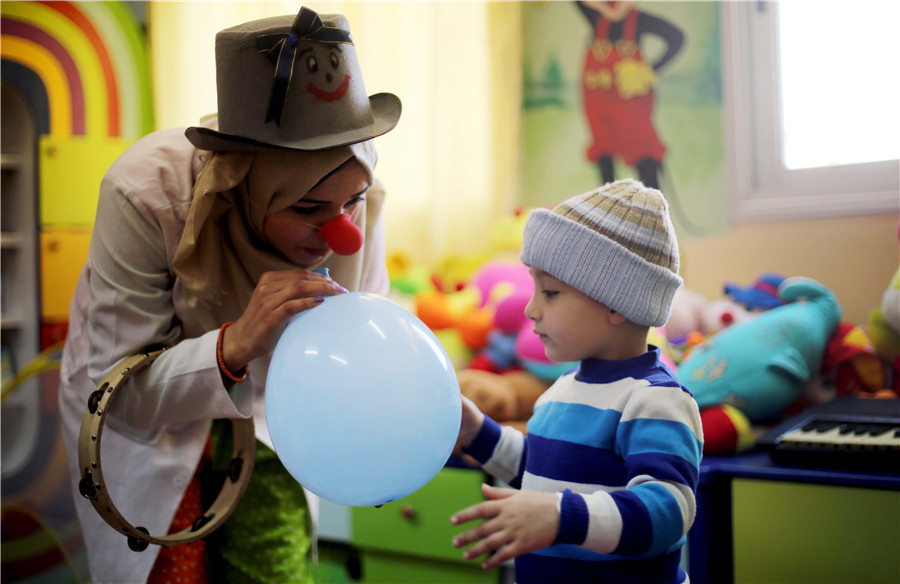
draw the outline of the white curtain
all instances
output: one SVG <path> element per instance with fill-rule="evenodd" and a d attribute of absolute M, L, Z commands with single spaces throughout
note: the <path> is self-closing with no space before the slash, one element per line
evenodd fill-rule
<path fill-rule="evenodd" d="M 467 256 L 490 251 L 490 232 L 498 218 L 511 212 L 517 199 L 520 153 L 519 131 L 521 106 L 521 4 L 517 2 L 308 2 L 304 5 L 323 14 L 338 12 L 348 17 L 368 93 L 393 92 L 403 101 L 403 113 L 396 129 L 376 141 L 380 156 L 376 173 L 385 184 L 389 197 L 386 204 L 389 253 L 400 253 L 417 265 L 432 267 L 448 255 Z M 300 2 L 179 2 L 150 2 L 149 21 L 156 117 L 159 128 L 191 125 L 216 109 L 214 39 L 216 31 L 242 22 L 274 15 L 298 13 Z"/>

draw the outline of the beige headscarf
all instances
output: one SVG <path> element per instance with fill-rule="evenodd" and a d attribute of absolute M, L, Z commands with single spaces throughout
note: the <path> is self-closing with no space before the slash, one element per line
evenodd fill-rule
<path fill-rule="evenodd" d="M 291 192 L 307 192 L 331 171 L 355 156 L 367 170 L 371 179 L 377 156 L 371 141 L 320 151 L 274 151 L 261 158 L 252 152 L 215 152 L 198 175 L 184 231 L 174 257 L 173 268 L 182 285 L 186 302 L 204 328 L 210 330 L 219 327 L 223 322 L 237 320 L 244 311 L 263 272 L 298 268 L 267 242 L 263 232 L 263 221 L 269 213 L 292 205 L 296 200 L 295 194 L 276 196 L 275 188 L 280 172 L 289 167 L 299 177 Z M 366 243 L 352 256 L 341 256 L 331 253 L 320 263 L 307 269 L 327 267 L 333 279 L 349 290 L 358 289 L 362 272 Z M 372 188 L 355 220 L 367 239 L 381 212 L 383 192 Z M 246 184 L 252 167 L 255 185 L 251 193 Z"/>

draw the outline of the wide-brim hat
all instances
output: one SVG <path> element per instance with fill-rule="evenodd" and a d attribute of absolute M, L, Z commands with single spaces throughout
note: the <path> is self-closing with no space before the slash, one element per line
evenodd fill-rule
<path fill-rule="evenodd" d="M 296 17 L 284 16 L 256 20 L 220 31 L 216 36 L 218 131 L 203 127 L 189 127 L 184 134 L 199 149 L 221 151 L 250 151 L 276 149 L 318 150 L 358 143 L 386 133 L 396 125 L 401 113 L 401 103 L 398 97 L 389 93 L 367 95 L 346 18 L 341 15 L 321 15 L 303 6 Z"/>

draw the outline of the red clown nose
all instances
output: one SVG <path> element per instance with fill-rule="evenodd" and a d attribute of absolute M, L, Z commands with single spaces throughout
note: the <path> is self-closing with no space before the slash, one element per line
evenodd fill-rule
<path fill-rule="evenodd" d="M 362 246 L 364 239 L 362 232 L 359 228 L 352 220 L 348 214 L 341 214 L 321 227 L 318 233 L 321 238 L 325 240 L 334 252 L 341 255 L 351 255 L 357 252 Z"/>

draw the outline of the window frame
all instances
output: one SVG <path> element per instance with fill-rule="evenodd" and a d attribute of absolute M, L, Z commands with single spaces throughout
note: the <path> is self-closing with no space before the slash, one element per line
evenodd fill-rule
<path fill-rule="evenodd" d="M 772 2 L 741 1 L 720 3 L 720 23 L 722 30 L 724 97 L 726 117 L 727 156 L 730 193 L 729 202 L 729 218 L 736 223 L 805 219 L 900 212 L 900 160 L 894 160 L 805 169 L 785 169 L 781 163 L 779 76 L 771 74 L 778 68 L 776 14 Z"/>

